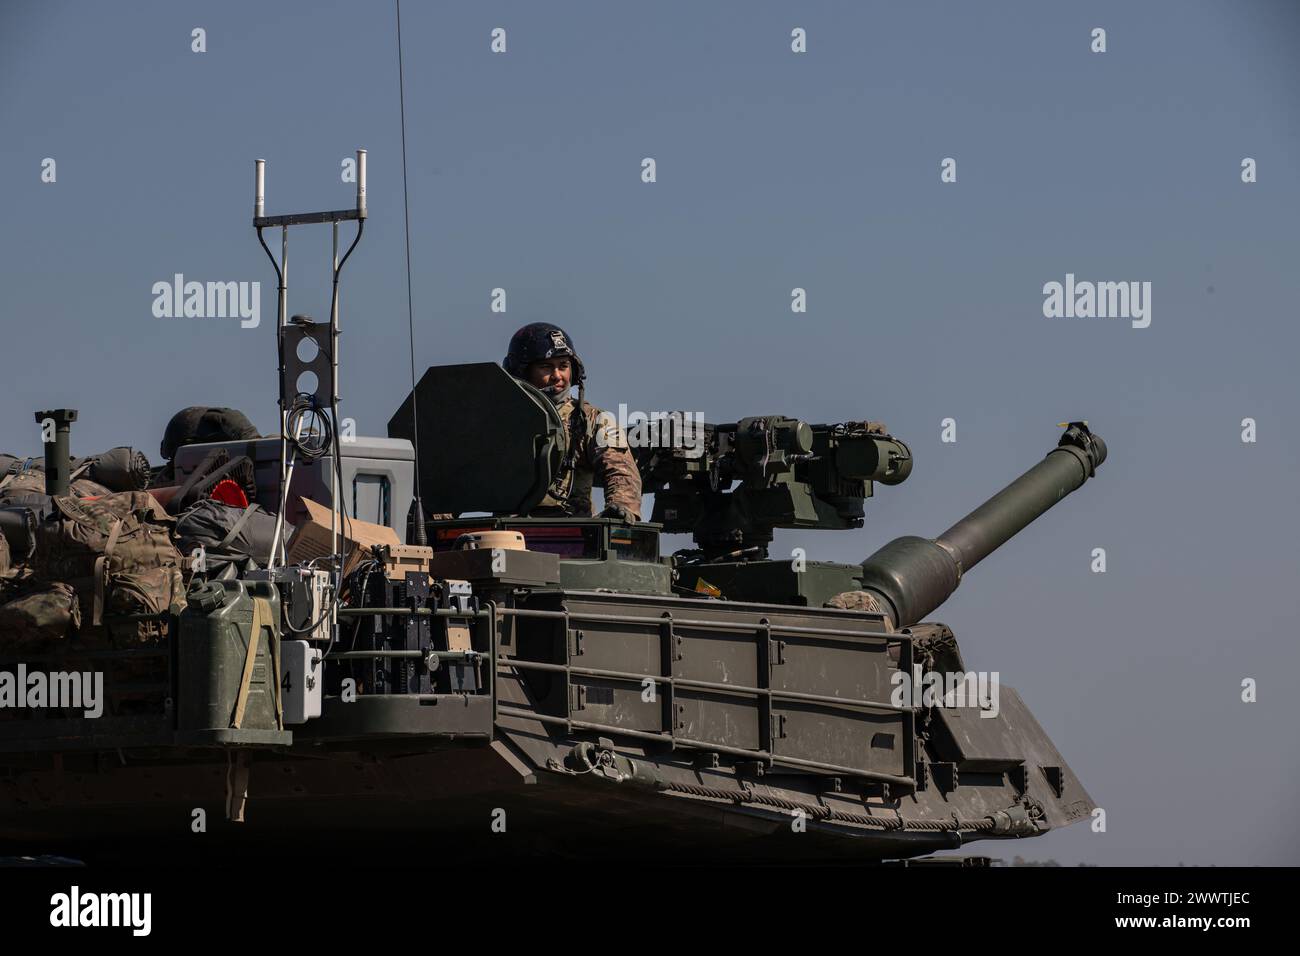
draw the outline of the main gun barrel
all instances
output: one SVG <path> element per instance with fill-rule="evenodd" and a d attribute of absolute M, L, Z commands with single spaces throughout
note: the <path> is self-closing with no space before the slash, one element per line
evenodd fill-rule
<path fill-rule="evenodd" d="M 947 600 L 969 570 L 1094 475 L 1108 454 L 1104 441 L 1090 432 L 1085 422 L 1071 422 L 1058 445 L 1043 459 L 934 540 L 909 535 L 891 541 L 863 562 L 862 589 L 874 594 L 891 613 L 895 626 L 903 627 L 920 621 Z"/>

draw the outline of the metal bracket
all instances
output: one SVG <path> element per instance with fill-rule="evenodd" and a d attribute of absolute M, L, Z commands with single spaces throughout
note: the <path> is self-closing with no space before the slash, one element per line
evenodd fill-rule
<path fill-rule="evenodd" d="M 281 372 L 281 399 L 283 408 L 290 408 L 299 395 L 308 395 L 318 408 L 331 408 L 335 401 L 333 382 L 334 342 L 329 325 L 315 322 L 306 315 L 293 316 L 289 324 L 281 326 L 283 365 Z M 316 377 L 315 390 L 309 391 L 298 387 L 302 376 L 309 372 Z M 310 360 L 302 360 L 298 351 L 303 342 L 311 342 L 314 355 Z"/>
<path fill-rule="evenodd" d="M 947 762 L 935 762 L 930 765 L 930 773 L 938 789 L 945 794 L 952 792 L 959 786 L 959 776 L 956 763 Z"/>
<path fill-rule="evenodd" d="M 273 216 L 254 216 L 254 227 L 264 228 L 278 226 L 335 223 L 346 221 L 353 221 L 366 218 L 367 214 L 365 209 L 340 210 Z"/>
<path fill-rule="evenodd" d="M 787 715 L 783 714 L 773 714 L 771 718 L 772 726 L 772 730 L 771 735 L 773 740 L 787 737 L 786 728 Z"/>
<path fill-rule="evenodd" d="M 1012 768 L 1007 771 L 1007 779 L 1019 795 L 1023 795 L 1027 791 L 1028 783 L 1028 774 L 1027 767 L 1022 763 L 1017 766 Z"/>
<path fill-rule="evenodd" d="M 1041 770 L 1046 778 L 1049 785 L 1058 799 L 1062 799 L 1065 785 L 1065 781 L 1063 768 L 1056 766 L 1041 766 Z"/>

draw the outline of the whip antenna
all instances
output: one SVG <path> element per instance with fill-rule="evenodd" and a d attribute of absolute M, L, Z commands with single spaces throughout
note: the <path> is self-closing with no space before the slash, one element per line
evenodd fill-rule
<path fill-rule="evenodd" d="M 400 0 L 396 0 L 398 57 L 399 61 L 399 101 L 401 132 L 402 173 L 403 195 L 405 218 L 406 274 L 408 297 L 408 319 L 412 404 L 412 440 L 414 451 L 414 544 L 421 546 L 427 545 L 427 534 L 420 490 L 420 469 L 418 415 L 418 404 L 415 399 L 416 388 L 414 342 L 409 197 L 407 183 L 406 130 L 404 106 L 404 76 L 401 35 Z"/>

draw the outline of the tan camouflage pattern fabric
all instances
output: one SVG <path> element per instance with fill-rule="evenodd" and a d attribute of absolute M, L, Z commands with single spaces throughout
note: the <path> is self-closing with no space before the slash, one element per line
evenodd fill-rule
<path fill-rule="evenodd" d="M 72 587 L 62 582 L 45 584 L 29 581 L 18 589 L 17 596 L 0 606 L 0 633 L 3 637 L 3 652 L 37 653 L 49 650 L 81 627 L 80 603 Z"/>
<path fill-rule="evenodd" d="M 824 607 L 860 611 L 884 613 L 885 610 L 876 596 L 866 591 L 858 590 L 839 593 L 825 602 Z"/>
<path fill-rule="evenodd" d="M 43 471 L 28 471 L 21 474 L 15 474 L 7 476 L 0 482 L 0 497 L 19 496 L 29 494 L 43 494 L 45 490 L 45 476 Z"/>
<path fill-rule="evenodd" d="M 112 493 L 110 489 L 105 486 L 87 478 L 78 478 L 70 482 L 69 490 L 73 496 L 83 498 L 104 496 Z"/>
<path fill-rule="evenodd" d="M 564 507 L 566 500 L 565 490 L 568 486 L 567 502 L 574 516 L 592 516 L 592 489 L 597 483 L 603 488 L 606 506 L 620 505 L 637 521 L 641 520 L 641 481 L 640 474 L 628 446 L 626 436 L 612 415 L 584 401 L 581 412 L 585 419 L 582 443 L 577 455 L 574 476 L 561 475 L 540 504 L 538 510 Z M 577 400 L 571 397 L 556 407 L 567 429 L 571 428 L 570 417 L 577 412 Z"/>
<path fill-rule="evenodd" d="M 46 483 L 45 472 L 38 470 L 34 470 L 19 474 L 12 475 L 3 481 L 3 485 L 0 489 L 0 497 L 18 496 L 28 494 L 44 494 Z M 108 488 L 87 478 L 77 478 L 70 481 L 69 490 L 72 495 L 79 498 L 103 496 L 111 493 Z"/>
<path fill-rule="evenodd" d="M 114 493 L 95 499 L 53 498 L 57 513 L 37 528 L 37 550 L 32 569 L 37 579 L 47 582 L 63 582 L 73 587 L 81 603 L 81 614 L 87 629 L 103 624 L 102 616 L 164 613 L 173 604 L 184 604 L 180 553 L 170 539 L 173 520 L 147 492 Z M 124 647 L 153 640 L 162 629 L 155 621 L 112 626 L 111 644 Z"/>

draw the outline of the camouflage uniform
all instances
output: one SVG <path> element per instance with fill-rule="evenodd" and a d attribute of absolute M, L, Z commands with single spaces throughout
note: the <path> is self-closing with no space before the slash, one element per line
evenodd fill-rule
<path fill-rule="evenodd" d="M 566 462 L 572 458 L 574 467 L 561 469 L 547 494 L 533 514 L 564 513 L 580 516 L 592 516 L 592 487 L 598 483 L 604 490 L 606 507 L 621 506 L 636 522 L 641 519 L 641 482 L 640 473 L 628 448 L 626 436 L 612 415 L 582 400 L 583 427 L 576 452 L 566 457 Z M 579 402 L 570 397 L 556 406 L 572 443 L 575 432 L 572 419 Z"/>
<path fill-rule="evenodd" d="M 534 362 L 568 359 L 573 370 L 572 384 L 578 388 L 578 400 L 567 394 L 561 399 L 556 392 L 560 385 L 553 382 L 543 394 L 554 403 L 568 435 L 568 450 L 547 494 L 530 514 L 592 516 L 592 485 L 599 482 L 605 493 L 605 513 L 639 522 L 641 514 L 641 481 L 639 471 L 629 450 L 626 437 L 612 416 L 584 401 L 585 367 L 564 330 L 548 322 L 533 322 L 517 330 L 512 337 L 502 368 L 525 383 L 529 380 L 529 370 Z"/>

